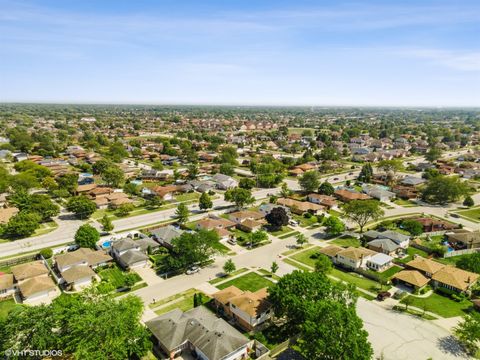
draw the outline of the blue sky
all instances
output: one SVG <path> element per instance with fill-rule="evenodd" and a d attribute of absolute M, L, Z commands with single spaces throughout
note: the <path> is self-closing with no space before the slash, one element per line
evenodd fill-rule
<path fill-rule="evenodd" d="M 480 1 L 392 1 L 358 1 L 210 0 L 135 1 L 117 0 L 38 1 L 0 0 L 0 102 L 13 101 L 177 104 L 359 105 L 416 106 L 480 106 Z"/>

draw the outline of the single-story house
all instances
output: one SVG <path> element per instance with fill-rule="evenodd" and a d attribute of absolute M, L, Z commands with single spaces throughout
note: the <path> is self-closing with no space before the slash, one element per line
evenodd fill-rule
<path fill-rule="evenodd" d="M 420 272 L 416 270 L 402 270 L 394 275 L 392 279 L 396 282 L 403 284 L 414 289 L 414 290 L 421 289 L 429 283 L 430 279 L 426 277 Z"/>
<path fill-rule="evenodd" d="M 395 231 L 389 231 L 391 230 L 381 232 L 373 230 L 369 230 L 362 235 L 369 241 L 377 239 L 389 239 L 396 243 L 400 248 L 406 249 L 409 245 L 410 241 L 410 237 Z"/>
<path fill-rule="evenodd" d="M 362 191 L 373 198 L 377 199 L 382 202 L 389 201 L 397 196 L 396 195 L 395 193 L 384 189 L 378 186 L 366 184 L 362 186 Z"/>
<path fill-rule="evenodd" d="M 417 187 L 425 183 L 426 181 L 425 179 L 412 176 L 407 176 L 401 180 L 400 183 L 401 185 L 409 187 Z"/>
<path fill-rule="evenodd" d="M 392 265 L 393 257 L 383 253 L 376 253 L 367 260 L 366 266 L 373 271 L 382 272 L 391 267 Z"/>
<path fill-rule="evenodd" d="M 94 278 L 98 278 L 96 274 L 89 266 L 79 265 L 75 265 L 70 267 L 66 270 L 61 273 L 62 277 L 65 281 L 65 283 L 74 288 L 78 290 L 87 287 L 91 285 Z"/>
<path fill-rule="evenodd" d="M 276 208 L 280 208 L 284 209 L 288 216 L 290 214 L 290 210 L 288 207 L 277 204 L 265 203 L 267 204 L 261 204 L 259 207 L 259 211 L 265 216 L 269 214 L 272 210 Z"/>
<path fill-rule="evenodd" d="M 44 275 L 48 275 L 49 271 L 45 264 L 42 260 L 39 260 L 27 263 L 18 265 L 11 267 L 11 272 L 14 277 L 16 282 L 20 282 L 35 277 Z"/>
<path fill-rule="evenodd" d="M 51 278 L 47 275 L 39 275 L 41 276 L 32 277 L 18 283 L 18 288 L 21 296 L 24 302 L 38 302 L 58 292 L 57 288 L 55 284 Z"/>
<path fill-rule="evenodd" d="M 204 229 L 205 230 L 214 230 L 219 236 L 221 240 L 225 240 L 229 238 L 231 234 L 228 230 L 238 225 L 232 221 L 222 218 L 218 218 L 208 217 L 201 220 L 196 223 L 195 228 L 198 230 Z"/>
<path fill-rule="evenodd" d="M 91 249 L 85 248 L 80 248 L 74 251 L 63 254 L 57 255 L 54 257 L 55 265 L 59 272 L 63 272 L 67 270 L 71 267 L 79 265 L 91 267 L 93 269 L 99 266 L 105 265 L 112 261 L 113 261 L 112 257 L 101 250 L 96 251 Z"/>
<path fill-rule="evenodd" d="M 427 277 L 431 279 L 432 275 L 444 268 L 446 265 L 440 263 L 429 259 L 424 258 L 420 256 L 419 256 L 405 264 L 407 268 L 413 269 L 418 271 Z"/>
<path fill-rule="evenodd" d="M 291 212 L 297 214 L 303 214 L 307 212 L 312 214 L 316 214 L 326 209 L 324 206 L 309 202 L 305 201 L 300 201 L 288 198 L 280 198 L 277 200 L 277 204 L 289 207 Z"/>
<path fill-rule="evenodd" d="M 480 275 L 478 274 L 460 269 L 453 266 L 445 266 L 434 273 L 431 278 L 435 287 L 439 287 L 447 289 L 452 291 L 459 292 L 468 292 L 477 281 Z"/>
<path fill-rule="evenodd" d="M 150 251 L 154 251 L 158 249 L 160 246 L 160 244 L 154 240 L 148 237 L 144 237 L 137 240 L 136 241 L 137 245 L 141 248 L 139 249 L 145 253 L 149 253 L 148 252 L 150 248 Z"/>
<path fill-rule="evenodd" d="M 341 201 L 343 202 L 347 202 L 355 200 L 368 200 L 372 199 L 370 196 L 365 194 L 352 191 L 345 189 L 336 189 L 334 193 L 335 197 Z"/>
<path fill-rule="evenodd" d="M 367 248 L 368 248 L 374 251 L 383 253 L 390 256 L 394 257 L 402 253 L 404 253 L 405 249 L 404 249 L 396 243 L 390 239 L 386 238 L 379 238 L 369 241 L 367 244 Z"/>
<path fill-rule="evenodd" d="M 334 245 L 328 245 L 328 246 L 321 248 L 318 252 L 328 257 L 333 261 L 338 253 L 344 250 L 344 248 L 340 246 Z"/>
<path fill-rule="evenodd" d="M 247 219 L 256 220 L 264 220 L 264 216 L 261 212 L 257 211 L 243 210 L 241 211 L 234 212 L 229 214 L 229 219 L 235 223 L 235 224 L 239 224 L 243 222 L 243 221 Z"/>
<path fill-rule="evenodd" d="M 249 331 L 253 330 L 271 318 L 271 304 L 266 300 L 268 295 L 266 287 L 255 292 L 247 291 L 242 291 L 234 286 L 230 286 L 213 294 L 214 301 L 216 306 L 221 309 L 224 314 L 232 319 L 245 330 Z"/>
<path fill-rule="evenodd" d="M 454 229 L 458 227 L 458 225 L 451 223 L 447 221 L 431 218 L 423 217 L 419 218 L 416 218 L 412 219 L 422 224 L 423 228 L 423 232 L 434 232 L 441 231 L 450 230 Z"/>
<path fill-rule="evenodd" d="M 252 341 L 248 339 L 224 320 L 216 316 L 202 305 L 185 312 L 177 308 L 171 311 L 146 322 L 146 326 L 151 332 L 155 339 L 154 346 L 161 350 L 166 354 L 168 358 L 172 359 L 182 354 L 188 354 L 203 360 L 235 360 L 246 359 L 248 356 L 248 351 L 251 346 Z"/>
<path fill-rule="evenodd" d="M 466 231 L 447 233 L 446 235 L 449 242 L 457 249 L 472 249 L 480 247 L 480 231 L 477 230 L 472 232 Z"/>
<path fill-rule="evenodd" d="M 215 174 L 212 179 L 216 184 L 216 187 L 221 190 L 226 190 L 232 188 L 234 188 L 238 186 L 238 181 L 231 177 L 223 174 Z"/>
<path fill-rule="evenodd" d="M 337 206 L 337 202 L 335 198 L 331 196 L 313 193 L 307 196 L 307 200 L 312 203 L 326 207 L 328 209 L 336 208 Z"/>
<path fill-rule="evenodd" d="M 162 246 L 167 247 L 172 247 L 172 240 L 180 236 L 184 233 L 184 231 L 171 225 L 161 227 L 157 229 L 151 230 L 150 229 L 150 233 L 153 239 L 160 243 Z"/>
<path fill-rule="evenodd" d="M 128 250 L 117 258 L 117 260 L 120 266 L 125 269 L 129 269 L 148 266 L 148 259 L 149 259 L 147 255 L 141 251 L 133 250 Z"/>

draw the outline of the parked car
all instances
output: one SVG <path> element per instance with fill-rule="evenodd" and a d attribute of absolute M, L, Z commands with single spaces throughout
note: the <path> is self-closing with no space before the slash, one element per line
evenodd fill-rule
<path fill-rule="evenodd" d="M 80 246 L 76 244 L 72 244 L 74 245 L 70 245 L 67 249 L 67 252 L 72 252 L 77 250 L 81 247 Z"/>
<path fill-rule="evenodd" d="M 188 269 L 187 268 L 186 274 L 191 275 L 199 272 L 200 270 L 201 269 L 197 266 L 193 266 Z"/>
<path fill-rule="evenodd" d="M 340 179 L 337 177 L 336 177 L 332 180 L 337 181 Z"/>
<path fill-rule="evenodd" d="M 298 226 L 298 222 L 294 220 L 290 220 L 289 222 L 289 226 L 290 225 L 294 227 Z"/>
<path fill-rule="evenodd" d="M 459 214 L 453 213 L 448 214 L 452 217 L 457 218 L 461 217 L 458 215 Z"/>
<path fill-rule="evenodd" d="M 383 301 L 387 298 L 391 297 L 391 294 L 387 291 L 382 291 L 377 294 L 377 300 L 379 301 Z"/>
<path fill-rule="evenodd" d="M 237 243 L 236 239 L 234 238 L 229 238 L 227 241 L 228 243 L 232 245 L 236 245 Z"/>

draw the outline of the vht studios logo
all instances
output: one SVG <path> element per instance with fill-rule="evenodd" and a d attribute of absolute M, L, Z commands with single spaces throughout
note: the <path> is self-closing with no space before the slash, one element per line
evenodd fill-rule
<path fill-rule="evenodd" d="M 5 355 L 7 359 L 11 357 L 54 357 L 61 356 L 63 355 L 62 350 L 46 350 L 32 349 L 16 350 L 12 349 L 8 349 L 6 350 L 5 351 Z"/>

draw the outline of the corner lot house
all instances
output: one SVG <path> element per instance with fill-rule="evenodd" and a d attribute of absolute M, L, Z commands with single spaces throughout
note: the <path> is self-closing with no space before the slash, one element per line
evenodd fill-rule
<path fill-rule="evenodd" d="M 468 292 L 471 288 L 478 280 L 479 276 L 478 274 L 467 271 L 451 266 L 445 266 L 445 267 L 436 272 L 432 276 L 432 280 L 435 287 L 439 287 L 447 289 L 452 291 L 459 292 Z"/>
<path fill-rule="evenodd" d="M 412 269 L 416 270 L 422 273 L 425 277 L 431 278 L 433 274 L 439 271 L 445 267 L 445 265 L 435 261 L 421 257 L 416 257 L 416 258 L 407 263 L 406 262 L 406 267 Z"/>
<path fill-rule="evenodd" d="M 231 286 L 213 294 L 213 297 L 217 308 L 221 309 L 224 315 L 230 317 L 239 325 L 246 330 L 250 331 L 261 325 L 271 317 L 271 304 L 266 300 L 267 296 L 267 291 L 266 287 L 255 292 L 243 291 L 233 286 Z"/>
<path fill-rule="evenodd" d="M 335 257 L 335 263 L 345 268 L 354 270 L 359 268 L 363 268 L 363 269 L 367 266 L 367 262 L 377 253 L 373 251 L 365 248 L 348 247 L 337 253 Z"/>
<path fill-rule="evenodd" d="M 246 359 L 248 355 L 248 350 L 252 342 L 221 318 L 217 318 L 216 316 L 203 306 L 199 306 L 188 311 L 184 312 L 177 308 L 165 314 L 159 316 L 147 322 L 146 325 L 153 335 L 155 339 L 155 346 L 162 351 L 171 359 L 182 354 L 189 355 L 202 360 L 235 360 Z"/>

